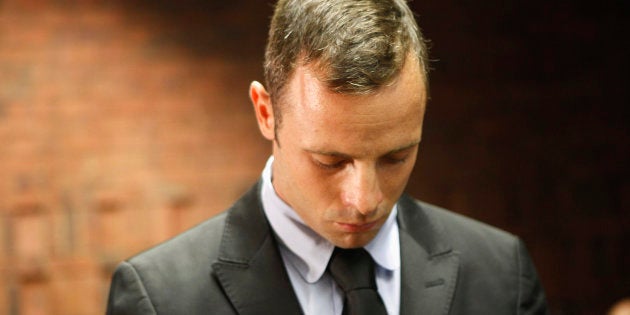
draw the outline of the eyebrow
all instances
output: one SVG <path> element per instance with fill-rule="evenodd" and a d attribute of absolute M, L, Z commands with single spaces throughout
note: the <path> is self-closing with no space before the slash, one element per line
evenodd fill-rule
<path fill-rule="evenodd" d="M 303 149 L 306 151 L 313 154 L 331 156 L 348 159 L 353 157 L 351 155 L 335 151 L 327 151 L 317 150 Z M 381 156 L 385 156 L 398 153 L 407 150 L 416 146 L 419 145 L 420 141 L 421 140 L 417 140 L 413 142 L 399 147 L 389 151 Z"/>

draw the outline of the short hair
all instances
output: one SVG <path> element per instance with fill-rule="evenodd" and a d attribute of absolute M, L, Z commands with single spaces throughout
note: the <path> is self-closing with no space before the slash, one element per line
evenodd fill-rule
<path fill-rule="evenodd" d="M 398 75 L 411 51 L 417 56 L 426 86 L 428 82 L 428 55 L 426 42 L 405 0 L 278 0 L 271 22 L 265 54 L 264 71 L 266 85 L 271 97 L 277 126 L 281 121 L 281 114 L 278 104 L 286 84 L 293 74 L 296 67 L 310 65 L 316 66 L 318 77 L 331 91 L 346 94 L 367 94 L 392 81 Z"/>

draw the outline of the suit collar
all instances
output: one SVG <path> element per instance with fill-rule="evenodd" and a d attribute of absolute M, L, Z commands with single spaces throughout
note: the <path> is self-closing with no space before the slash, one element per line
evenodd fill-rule
<path fill-rule="evenodd" d="M 429 315 L 448 314 L 457 280 L 459 265 L 459 257 L 448 242 L 444 229 L 438 220 L 430 218 L 429 213 L 410 197 L 403 195 L 400 200 L 398 217 L 399 223 L 402 261 L 401 280 L 401 314 L 425 314 Z"/>
<path fill-rule="evenodd" d="M 398 203 L 399 208 L 398 221 L 400 230 L 406 231 L 413 240 L 426 251 L 429 256 L 431 257 L 448 253 L 452 250 L 452 245 L 448 242 L 448 238 L 442 224 L 436 219 L 430 217 L 430 213 L 414 199 L 405 194 L 403 194 Z"/>
<path fill-rule="evenodd" d="M 238 314 L 300 314 L 301 310 L 285 269 L 274 237 L 270 230 L 260 202 L 260 182 L 252 188 L 228 210 L 217 262 L 213 263 L 213 269 L 216 276 Z"/>

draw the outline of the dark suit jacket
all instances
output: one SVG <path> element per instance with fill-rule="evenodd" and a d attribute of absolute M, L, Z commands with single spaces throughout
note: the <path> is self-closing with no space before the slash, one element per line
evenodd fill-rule
<path fill-rule="evenodd" d="M 262 209 L 258 183 L 227 211 L 171 239 L 120 264 L 113 275 L 106 314 L 298 314 L 302 312 L 287 275 L 274 237 Z M 547 314 L 545 297 L 532 263 L 521 241 L 516 237 L 486 225 L 422 202 L 403 196 L 399 202 L 398 219 L 400 234 L 402 263 L 401 276 L 401 314 L 480 314 Z"/>

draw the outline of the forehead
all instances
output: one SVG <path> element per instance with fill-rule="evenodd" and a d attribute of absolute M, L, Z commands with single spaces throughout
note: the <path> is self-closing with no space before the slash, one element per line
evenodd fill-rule
<path fill-rule="evenodd" d="M 413 62 L 406 62 L 399 75 L 390 83 L 369 94 L 351 95 L 332 92 L 318 79 L 316 71 L 306 66 L 298 67 L 287 86 L 284 101 L 283 121 L 279 137 L 290 137 L 307 150 L 334 150 L 350 154 L 365 154 L 419 141 L 426 98 L 424 83 L 419 65 Z"/>

